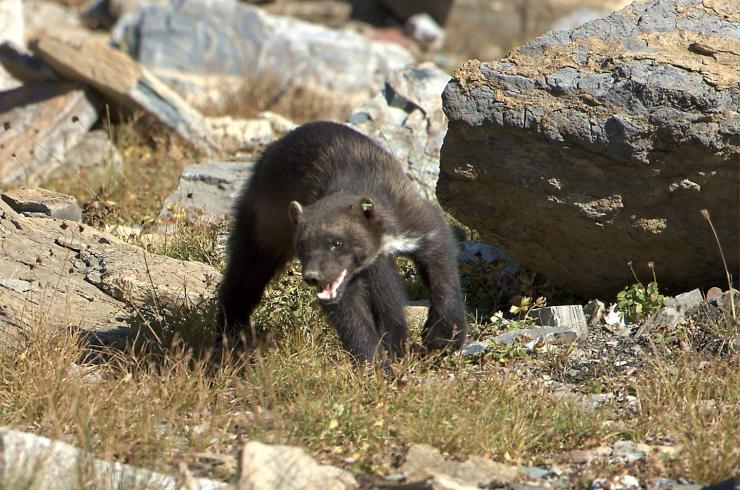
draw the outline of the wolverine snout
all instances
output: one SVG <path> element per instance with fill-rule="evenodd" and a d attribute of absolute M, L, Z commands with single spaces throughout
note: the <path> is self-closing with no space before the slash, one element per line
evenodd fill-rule
<path fill-rule="evenodd" d="M 310 286 L 318 286 L 320 280 L 320 276 L 318 271 L 313 270 L 303 271 L 303 278 L 306 283 Z"/>

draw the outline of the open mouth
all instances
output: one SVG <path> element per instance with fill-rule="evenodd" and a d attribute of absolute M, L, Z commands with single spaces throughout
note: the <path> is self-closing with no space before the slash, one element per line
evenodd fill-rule
<path fill-rule="evenodd" d="M 330 301 L 336 299 L 338 290 L 345 278 L 346 274 L 346 269 L 341 272 L 341 273 L 334 281 L 324 287 L 317 295 L 318 298 L 323 301 Z"/>

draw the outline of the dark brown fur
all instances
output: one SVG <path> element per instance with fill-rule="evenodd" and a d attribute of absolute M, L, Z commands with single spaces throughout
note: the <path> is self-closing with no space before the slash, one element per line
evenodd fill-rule
<path fill-rule="evenodd" d="M 359 360 L 398 358 L 405 354 L 408 331 L 404 314 L 405 298 L 403 284 L 391 256 L 402 252 L 413 259 L 432 297 L 429 315 L 423 329 L 423 342 L 428 349 L 459 348 L 465 339 L 466 327 L 454 245 L 449 229 L 437 205 L 421 198 L 395 159 L 365 136 L 344 125 L 326 122 L 304 124 L 268 147 L 256 165 L 252 178 L 244 187 L 236 203 L 233 226 L 228 245 L 228 262 L 219 292 L 223 333 L 234 340 L 239 337 L 269 280 L 288 260 L 297 255 L 302 262 L 304 279 L 321 290 L 334 281 L 343 269 L 348 273 L 332 301 L 322 301 L 323 310 L 349 352 Z M 392 249 L 387 243 L 412 243 L 408 250 Z M 411 241 L 391 240 L 387 237 L 419 238 Z"/>

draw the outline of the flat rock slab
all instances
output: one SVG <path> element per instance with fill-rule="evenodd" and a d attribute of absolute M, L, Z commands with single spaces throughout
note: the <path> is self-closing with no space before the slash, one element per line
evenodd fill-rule
<path fill-rule="evenodd" d="M 88 88 L 75 84 L 31 84 L 0 93 L 0 184 L 37 184 L 62 165 L 69 150 L 81 140 L 98 118 L 98 101 Z"/>
<path fill-rule="evenodd" d="M 319 464 L 301 448 L 278 445 L 269 445 L 254 441 L 245 444 L 240 454 L 237 489 L 269 490 L 273 489 L 298 490 L 311 490 L 315 489 L 340 490 L 358 488 L 358 484 L 352 474 L 342 469 L 332 466 Z"/>
<path fill-rule="evenodd" d="M 183 218 L 196 223 L 219 224 L 225 222 L 229 216 L 238 193 L 244 183 L 251 175 L 254 165 L 253 159 L 244 161 L 204 163 L 186 166 L 182 171 L 178 187 L 165 201 L 159 217 L 161 223 L 171 223 Z"/>
<path fill-rule="evenodd" d="M 50 490 L 65 490 L 79 487 L 81 481 L 85 481 L 87 486 L 95 488 L 154 488 L 164 490 L 178 490 L 185 487 L 175 477 L 152 471 L 123 464 L 93 458 L 90 454 L 64 442 L 52 440 L 44 437 L 7 428 L 0 428 L 0 488 L 42 488 Z M 198 490 L 211 490 L 231 488 L 227 483 L 193 477 L 193 482 Z"/>
<path fill-rule="evenodd" d="M 627 264 L 631 260 L 639 277 L 650 277 L 648 262 L 654 262 L 662 288 L 685 290 L 717 284 L 724 276 L 712 234 L 698 210 L 708 208 L 724 243 L 737 243 L 737 164 L 740 153 L 740 87 L 738 83 L 737 2 L 690 0 L 652 0 L 634 3 L 620 11 L 567 32 L 550 32 L 493 62 L 469 61 L 458 70 L 442 96 L 450 123 L 441 154 L 441 172 L 437 192 L 439 200 L 456 218 L 480 232 L 485 241 L 500 246 L 526 267 L 543 273 L 563 287 L 586 297 L 610 297 L 634 278 Z M 737 270 L 737 254 L 728 257 L 730 270 Z"/>
<path fill-rule="evenodd" d="M 78 206 L 75 197 L 35 187 L 21 187 L 0 194 L 0 198 L 4 201 L 14 210 L 19 213 L 34 217 L 47 217 L 75 221 L 81 221 L 82 217 L 82 209 Z"/>
<path fill-rule="evenodd" d="M 93 332 L 119 331 L 128 328 L 137 315 L 136 311 L 156 304 L 164 312 L 205 301 L 213 296 L 221 274 L 204 263 L 182 261 L 149 253 L 138 247 L 122 242 L 111 235 L 76 222 L 47 218 L 31 218 L 16 212 L 4 201 L 0 201 L 0 274 L 0 341 L 12 340 L 15 329 L 35 326 L 58 328 L 72 326 Z"/>
<path fill-rule="evenodd" d="M 148 113 L 173 130 L 196 148 L 207 154 L 214 154 L 217 150 L 217 143 L 210 129 L 199 112 L 192 107 L 150 72 L 125 53 L 95 39 L 87 39 L 68 41 L 49 36 L 40 36 L 32 46 L 33 53 L 67 79 L 88 84 L 110 100 L 128 110 L 142 110 Z"/>
<path fill-rule="evenodd" d="M 177 84 L 187 93 L 186 79 L 177 73 L 201 76 L 241 77 L 246 88 L 258 83 L 268 98 L 298 89 L 306 101 L 322 101 L 351 109 L 375 95 L 382 85 L 384 77 L 393 70 L 414 62 L 411 54 L 400 46 L 373 40 L 351 30 L 332 29 L 287 17 L 273 16 L 258 8 L 233 0 L 185 0 L 165 6 L 152 5 L 125 19 L 118 25 L 114 37 L 122 47 L 127 48 L 144 65 L 155 71 L 163 79 L 168 81 L 173 73 Z"/>

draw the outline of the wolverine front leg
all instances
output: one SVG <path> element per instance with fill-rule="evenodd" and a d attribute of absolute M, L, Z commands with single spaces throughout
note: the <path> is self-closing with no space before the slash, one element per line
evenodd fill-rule
<path fill-rule="evenodd" d="M 467 328 L 466 324 L 463 297 L 461 289 L 455 248 L 451 237 L 443 236 L 433 240 L 426 240 L 420 248 L 412 257 L 430 294 L 430 306 L 428 316 L 422 331 L 422 342 L 427 349 L 436 350 L 448 348 L 459 349 L 465 341 Z"/>
<path fill-rule="evenodd" d="M 322 303 L 322 307 L 330 324 L 335 328 L 346 350 L 359 362 L 373 362 L 382 366 L 386 369 L 390 367 L 380 334 L 376 327 L 370 303 L 368 284 L 363 277 L 356 277 L 348 284 L 339 302 L 326 304 Z"/>

